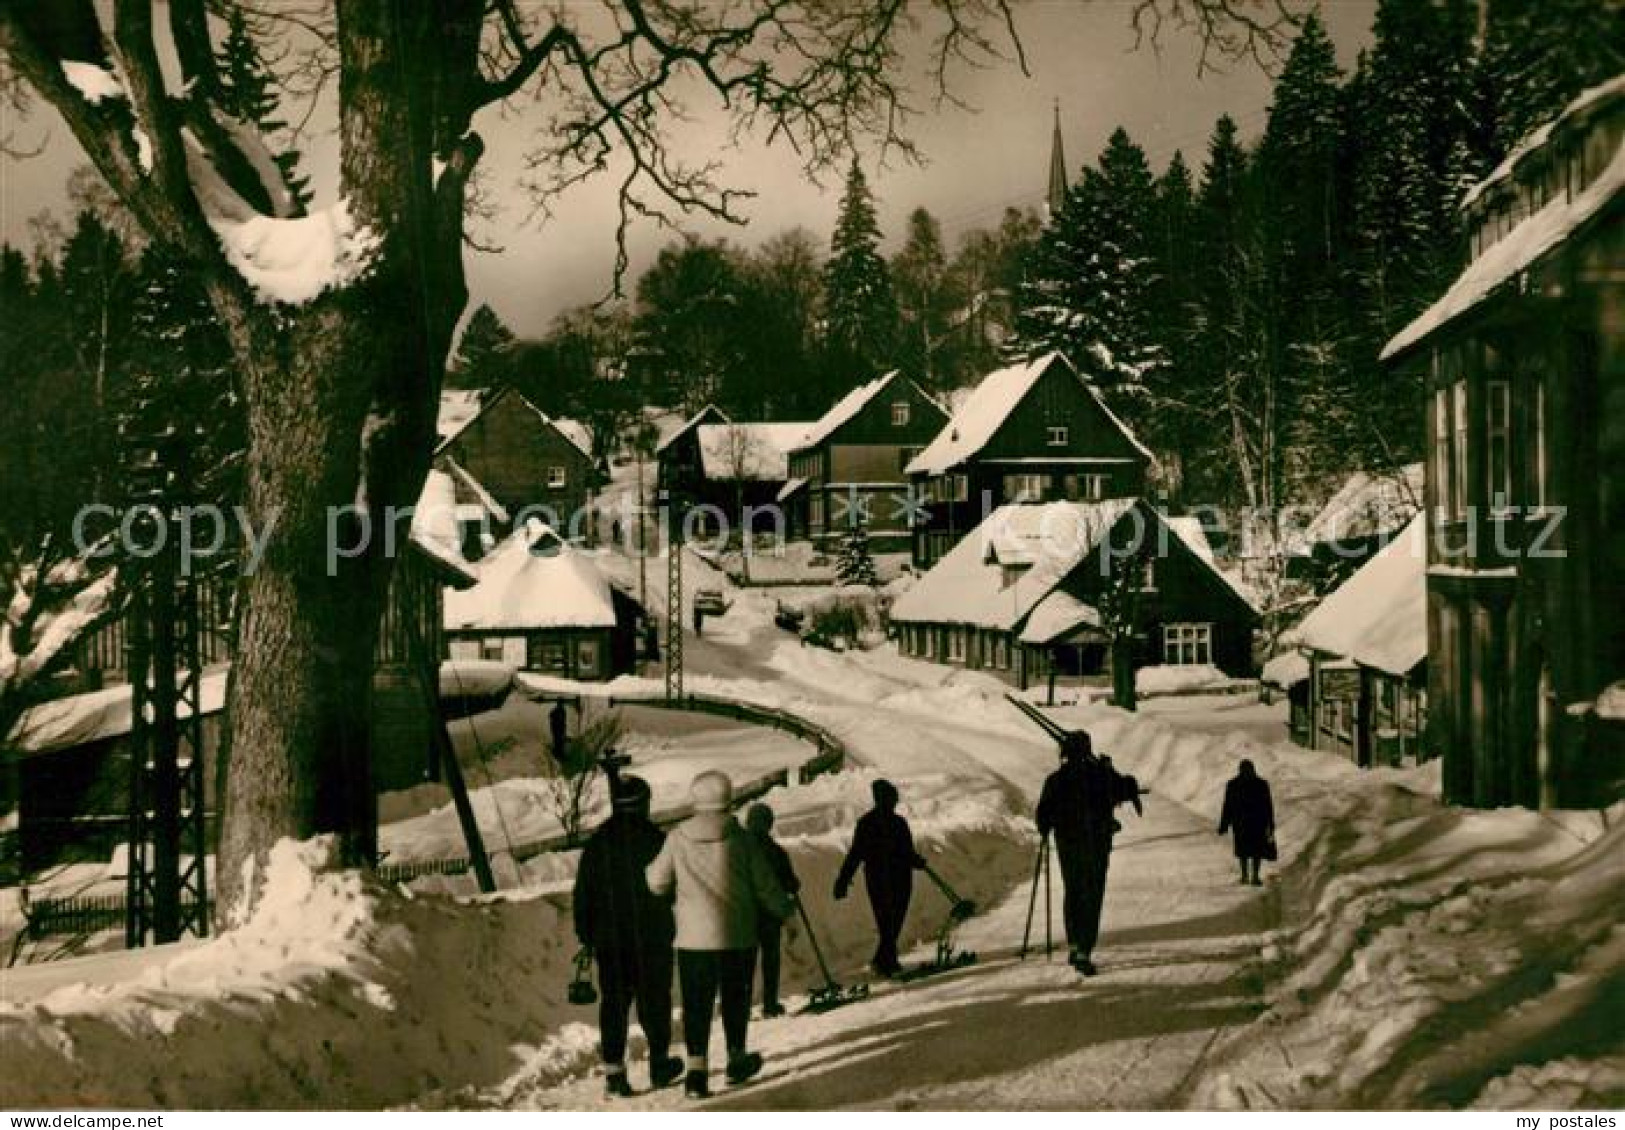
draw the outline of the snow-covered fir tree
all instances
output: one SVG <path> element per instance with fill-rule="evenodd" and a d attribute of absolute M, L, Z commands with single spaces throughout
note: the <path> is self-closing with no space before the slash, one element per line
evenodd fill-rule
<path fill-rule="evenodd" d="M 282 133 L 289 127 L 278 118 L 276 83 L 242 7 L 233 5 L 229 11 L 226 37 L 220 48 L 216 103 L 226 113 L 256 128 L 265 136 Z M 296 211 L 302 212 L 310 203 L 309 178 L 299 172 L 300 154 L 294 148 L 286 148 L 271 154 L 291 192 Z"/>
<path fill-rule="evenodd" d="M 852 160 L 831 244 L 831 256 L 824 268 L 823 335 L 830 378 L 843 389 L 859 378 L 866 379 L 891 365 L 898 319 L 897 306 L 887 263 L 879 251 L 881 236 L 877 221 L 874 198 L 858 160 Z"/>
<path fill-rule="evenodd" d="M 873 587 L 879 583 L 876 566 L 870 547 L 866 529 L 862 523 L 856 523 L 849 530 L 843 540 L 836 563 L 837 580 L 844 585 L 861 585 Z"/>
<path fill-rule="evenodd" d="M 460 340 L 456 353 L 447 370 L 445 381 L 446 387 L 465 388 L 483 388 L 505 383 L 509 373 L 509 365 L 517 340 L 515 334 L 487 304 L 482 304 L 472 314 Z"/>
<path fill-rule="evenodd" d="M 1034 254 L 1015 333 L 1007 352 L 1014 358 L 1029 359 L 1057 349 L 1067 354 L 1080 369 L 1108 389 L 1136 390 L 1156 368 L 1166 363 L 1167 352 L 1151 324 L 1151 297 L 1156 274 L 1151 235 L 1155 184 L 1143 151 L 1119 128 L 1112 136 L 1096 167 L 1087 169 L 1045 231 Z"/>

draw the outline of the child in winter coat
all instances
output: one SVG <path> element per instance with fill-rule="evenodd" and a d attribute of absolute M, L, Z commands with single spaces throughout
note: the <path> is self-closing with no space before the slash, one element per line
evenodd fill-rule
<path fill-rule="evenodd" d="M 759 923 L 758 936 L 762 970 L 762 1013 L 765 1018 L 782 1016 L 785 1010 L 779 1000 L 779 990 L 781 963 L 781 941 L 785 921 L 765 916 Z M 801 886 L 787 852 L 771 838 L 775 815 L 766 804 L 755 804 L 747 811 L 746 826 L 770 864 L 782 890 L 792 898 L 798 894 Z"/>
<path fill-rule="evenodd" d="M 722 1021 L 728 1054 L 726 1077 L 732 1084 L 746 1081 L 762 1069 L 761 1056 L 747 1050 L 748 1022 L 757 945 L 763 916 L 783 919 L 794 909 L 754 838 L 730 815 L 732 786 L 724 774 L 710 770 L 697 775 L 691 787 L 692 816 L 668 836 L 663 847 L 645 873 L 650 890 L 657 895 L 675 893 L 676 945 L 687 1057 L 686 1092 L 695 1099 L 708 1096 L 708 1050 L 713 1010 L 720 994 Z"/>

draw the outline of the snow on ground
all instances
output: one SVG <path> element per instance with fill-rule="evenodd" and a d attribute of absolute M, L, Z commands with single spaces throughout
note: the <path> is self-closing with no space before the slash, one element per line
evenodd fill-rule
<path fill-rule="evenodd" d="M 751 1038 L 769 1066 L 751 1087 L 719 1092 L 714 1108 L 1434 1107 L 1604 1108 L 1625 1102 L 1618 1020 L 1625 955 L 1621 814 L 1467 812 L 1439 806 L 1437 768 L 1369 771 L 1276 741 L 1282 710 L 1235 695 L 1158 700 L 1132 716 L 1096 702 L 1055 709 L 1150 789 L 1143 818 L 1125 813 L 1107 896 L 1098 978 L 1082 983 L 1058 961 L 1018 958 L 1035 856 L 1026 812 L 1054 758 L 1053 745 L 1007 703 L 995 679 L 899 657 L 891 647 L 840 654 L 804 647 L 771 627 L 772 594 L 746 590 L 688 651 L 688 687 L 799 712 L 835 732 L 852 750 L 849 771 L 769 795 L 806 892 L 806 906 L 839 980 L 859 981 L 873 939 L 861 893 L 835 903 L 829 887 L 851 824 L 875 775 L 896 780 L 926 857 L 983 912 L 961 930 L 960 944 L 981 954 L 975 966 L 915 983 L 877 985 L 872 999 L 823 1015 L 755 1023 Z M 286 848 L 278 860 L 306 877 L 277 881 L 303 893 L 303 910 L 204 944 L 8 973 L 0 1022 L 8 1059 L 3 1104 L 585 1108 L 603 1105 L 592 1012 L 561 1004 L 573 946 L 567 920 L 568 857 L 550 856 L 526 889 L 476 900 L 385 892 L 351 875 L 311 874 L 305 849 Z M 1282 856 L 1262 889 L 1237 884 L 1228 842 L 1214 834 L 1223 784 L 1244 756 L 1274 785 Z M 928 943 L 948 904 L 922 879 L 910 913 L 910 944 Z M 786 943 L 791 1004 L 817 981 L 804 939 Z M 660 680 L 625 678 L 594 693 L 653 693 Z M 682 1097 L 671 1090 L 632 1099 L 631 1108 L 678 1108 Z M 74 977 L 106 988 L 64 988 Z"/>

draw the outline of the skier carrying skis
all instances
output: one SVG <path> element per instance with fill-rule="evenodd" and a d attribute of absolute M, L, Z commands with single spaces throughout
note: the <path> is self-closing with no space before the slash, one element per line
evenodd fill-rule
<path fill-rule="evenodd" d="M 612 814 L 586 842 L 578 869 L 573 900 L 575 928 L 579 941 L 591 951 L 598 969 L 601 1054 L 606 1070 L 606 1091 L 613 1097 L 627 1097 L 633 1094 L 626 1073 L 625 1055 L 631 1007 L 636 1001 L 638 1017 L 649 1047 L 651 1085 L 657 1089 L 671 1084 L 682 1072 L 682 1059 L 670 1056 L 673 919 L 669 901 L 652 895 L 645 882 L 644 869 L 659 853 L 666 838 L 649 819 L 651 791 L 641 777 L 620 777 L 612 794 Z"/>
<path fill-rule="evenodd" d="M 786 921 L 764 915 L 757 924 L 762 973 L 762 1016 L 768 1018 L 781 1016 L 786 1012 L 779 999 L 781 960 L 781 939 Z M 746 826 L 769 863 L 783 891 L 794 899 L 801 887 L 788 854 L 771 836 L 775 813 L 765 804 L 755 804 L 747 811 Z"/>
<path fill-rule="evenodd" d="M 911 900 L 913 871 L 925 867 L 925 860 L 916 852 L 907 821 L 896 812 L 900 797 L 897 788 L 887 780 L 876 780 L 871 787 L 875 807 L 860 818 L 856 826 L 853 843 L 842 864 L 834 888 L 834 898 L 843 900 L 858 869 L 862 866 L 869 899 L 877 927 L 878 941 L 871 965 L 879 976 L 894 977 L 902 971 L 897 945 Z"/>
<path fill-rule="evenodd" d="M 1082 731 L 1067 733 L 1061 743 L 1062 765 L 1044 783 L 1035 818 L 1040 835 L 1053 837 L 1064 887 L 1063 914 L 1070 949 L 1069 962 L 1086 977 L 1097 973 L 1091 956 L 1097 940 L 1113 835 L 1120 827 L 1112 813 L 1117 804 L 1132 803 L 1141 812 L 1137 781 L 1116 772 L 1108 758 L 1094 756 L 1089 735 Z"/>
<path fill-rule="evenodd" d="M 783 919 L 795 906 L 781 889 L 763 852 L 729 812 L 733 792 L 728 776 L 713 770 L 696 775 L 689 793 L 694 814 L 672 833 L 645 872 L 649 889 L 659 896 L 675 891 L 676 943 L 687 1059 L 685 1090 L 691 1099 L 709 1096 L 708 1053 L 713 1012 L 719 995 L 727 1051 L 726 1077 L 730 1083 L 742 1083 L 761 1071 L 762 1057 L 747 1050 L 747 1033 L 760 924 L 764 916 Z"/>

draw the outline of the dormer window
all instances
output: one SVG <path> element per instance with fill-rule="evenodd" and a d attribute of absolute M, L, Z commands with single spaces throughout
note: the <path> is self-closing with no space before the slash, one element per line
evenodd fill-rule
<path fill-rule="evenodd" d="M 567 472 L 565 466 L 553 465 L 547 468 L 546 482 L 549 489 L 561 489 L 567 485 Z"/>
<path fill-rule="evenodd" d="M 891 422 L 894 427 L 906 426 L 910 419 L 910 406 L 907 401 L 892 403 L 891 408 Z"/>
<path fill-rule="evenodd" d="M 1065 426 L 1049 426 L 1047 430 L 1047 442 L 1049 446 L 1066 446 L 1069 442 L 1069 429 Z"/>

